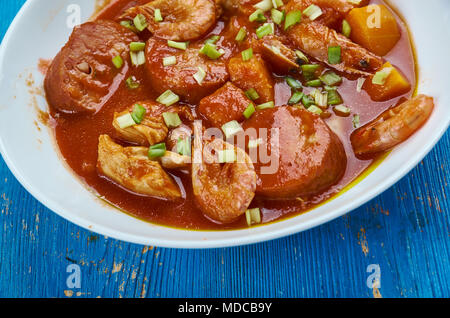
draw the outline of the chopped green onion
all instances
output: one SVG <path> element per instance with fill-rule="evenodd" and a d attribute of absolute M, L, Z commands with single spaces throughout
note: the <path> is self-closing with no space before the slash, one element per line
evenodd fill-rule
<path fill-rule="evenodd" d="M 271 12 L 271 17 L 274 23 L 278 24 L 276 25 L 281 25 L 281 24 L 283 21 L 285 16 L 284 12 L 282 12 L 276 9 L 272 9 Z"/>
<path fill-rule="evenodd" d="M 194 78 L 200 86 L 202 84 L 207 74 L 205 70 L 201 67 L 198 67 L 198 72 L 193 75 Z"/>
<path fill-rule="evenodd" d="M 263 143 L 263 139 L 261 138 L 254 140 L 249 140 L 248 144 L 248 148 L 251 149 L 252 149 L 256 148 Z"/>
<path fill-rule="evenodd" d="M 340 95 L 337 91 L 338 90 L 328 90 L 328 105 L 337 105 L 342 104 L 343 101 L 341 96 Z"/>
<path fill-rule="evenodd" d="M 130 45 L 130 50 L 134 52 L 140 51 L 144 50 L 146 44 L 143 42 L 131 42 Z"/>
<path fill-rule="evenodd" d="M 223 55 L 223 54 L 224 53 L 217 49 L 216 45 L 211 43 L 205 43 L 201 49 L 200 49 L 199 53 L 207 56 L 211 59 L 217 59 Z"/>
<path fill-rule="evenodd" d="M 315 79 L 317 80 L 311 80 L 307 82 L 306 81 L 306 86 L 313 87 L 318 87 L 322 86 L 322 81 L 319 79 Z"/>
<path fill-rule="evenodd" d="M 245 214 L 246 216 L 246 220 L 249 227 L 253 225 L 254 224 L 260 224 L 261 222 L 261 213 L 259 208 L 254 208 L 256 209 L 248 209 Z"/>
<path fill-rule="evenodd" d="M 144 118 L 146 113 L 146 108 L 139 104 L 135 104 L 131 113 L 131 115 L 136 124 L 140 124 Z"/>
<path fill-rule="evenodd" d="M 144 51 L 134 52 L 130 51 L 130 55 L 131 61 L 134 66 L 139 66 L 145 64 L 145 55 Z"/>
<path fill-rule="evenodd" d="M 276 8 L 283 6 L 284 4 L 282 0 L 272 0 L 273 7 Z"/>
<path fill-rule="evenodd" d="M 254 49 L 250 48 L 241 52 L 243 61 L 247 61 L 251 59 L 253 56 L 253 50 Z"/>
<path fill-rule="evenodd" d="M 323 112 L 320 108 L 314 105 L 311 106 L 306 109 L 310 112 L 320 116 Z"/>
<path fill-rule="evenodd" d="M 182 123 L 182 122 L 178 114 L 176 113 L 168 112 L 166 112 L 162 114 L 166 125 L 169 128 L 175 128 L 181 125 Z"/>
<path fill-rule="evenodd" d="M 168 46 L 174 48 L 182 50 L 186 50 L 189 44 L 189 42 L 175 42 L 177 41 L 168 40 Z"/>
<path fill-rule="evenodd" d="M 137 125 L 136 124 L 136 123 L 129 112 L 126 114 L 121 116 L 116 119 L 118 125 L 120 129 L 125 129 L 129 127 Z"/>
<path fill-rule="evenodd" d="M 252 13 L 249 17 L 249 21 L 252 22 L 266 22 L 267 20 L 267 19 L 264 14 L 264 13 L 261 9 L 257 9 L 256 11 Z"/>
<path fill-rule="evenodd" d="M 300 61 L 304 62 L 305 63 L 309 63 L 309 60 L 304 53 L 299 50 L 295 50 L 295 53 Z"/>
<path fill-rule="evenodd" d="M 327 108 L 328 106 L 328 92 L 323 93 L 321 92 L 317 89 L 316 89 L 310 94 L 314 99 L 315 105 L 316 105 L 322 108 Z"/>
<path fill-rule="evenodd" d="M 320 7 L 316 5 L 313 4 L 311 5 L 303 11 L 303 14 L 307 16 L 311 21 L 313 21 L 322 15 L 323 13 Z"/>
<path fill-rule="evenodd" d="M 291 11 L 286 15 L 284 29 L 285 31 L 289 29 L 291 27 L 301 22 L 302 15 L 301 11 Z"/>
<path fill-rule="evenodd" d="M 339 84 L 342 82 L 342 77 L 331 71 L 329 71 L 323 74 L 324 75 L 319 76 L 319 78 L 325 85 L 332 86 Z"/>
<path fill-rule="evenodd" d="M 350 37 L 351 33 L 352 30 L 350 25 L 347 20 L 344 19 L 342 25 L 342 34 L 348 38 Z"/>
<path fill-rule="evenodd" d="M 175 65 L 177 62 L 177 60 L 175 56 L 171 56 L 163 58 L 163 66 L 168 66 Z"/>
<path fill-rule="evenodd" d="M 162 95 L 158 97 L 157 102 L 167 106 L 170 106 L 176 103 L 180 100 L 179 96 L 175 94 L 170 90 L 165 91 Z"/>
<path fill-rule="evenodd" d="M 157 144 L 150 147 L 148 153 L 149 158 L 152 159 L 162 157 L 165 155 L 166 151 L 166 144 L 164 143 L 159 143 L 161 144 Z"/>
<path fill-rule="evenodd" d="M 115 56 L 112 60 L 112 62 L 117 69 L 120 69 L 123 65 L 124 62 L 121 56 L 119 55 L 117 56 Z"/>
<path fill-rule="evenodd" d="M 357 114 L 355 114 L 352 119 L 353 127 L 357 129 L 358 128 L 360 127 L 360 116 Z"/>
<path fill-rule="evenodd" d="M 349 108 L 343 105 L 339 105 L 334 107 L 334 110 L 337 115 L 346 117 L 346 116 L 350 115 L 351 111 Z"/>
<path fill-rule="evenodd" d="M 328 60 L 329 64 L 333 65 L 342 63 L 341 62 L 341 47 L 339 46 L 335 46 L 333 47 L 329 47 L 328 50 Z"/>
<path fill-rule="evenodd" d="M 127 78 L 126 83 L 127 87 L 130 89 L 135 89 L 139 88 L 140 84 L 136 79 L 134 76 L 131 76 Z"/>
<path fill-rule="evenodd" d="M 359 94 L 362 90 L 364 84 L 366 80 L 366 78 L 360 77 L 362 78 L 358 78 L 357 82 L 357 86 L 356 89 Z"/>
<path fill-rule="evenodd" d="M 207 39 L 204 43 L 207 44 L 205 43 L 215 44 L 220 38 L 220 36 L 218 35 L 212 35 L 211 37 Z"/>
<path fill-rule="evenodd" d="M 267 11 L 271 9 L 273 5 L 272 0 L 263 0 L 252 6 L 254 7 L 263 11 L 263 12 Z"/>
<path fill-rule="evenodd" d="M 141 14 L 137 14 L 133 21 L 134 25 L 137 29 L 137 30 L 141 32 L 146 29 L 148 25 L 145 16 Z"/>
<path fill-rule="evenodd" d="M 232 163 L 236 162 L 237 158 L 237 156 L 235 150 L 233 149 L 231 150 L 230 149 L 226 150 L 218 151 L 218 162 L 221 163 Z"/>
<path fill-rule="evenodd" d="M 274 24 L 272 23 L 265 23 L 265 24 L 259 27 L 256 31 L 256 34 L 260 40 L 262 38 L 265 36 L 269 35 L 274 34 L 275 29 L 274 28 Z"/>
<path fill-rule="evenodd" d="M 236 36 L 235 40 L 238 42 L 242 42 L 247 37 L 247 33 L 246 29 L 242 27 L 239 31 L 237 35 Z"/>
<path fill-rule="evenodd" d="M 295 92 L 291 97 L 288 102 L 290 105 L 294 105 L 299 103 L 302 99 L 304 95 L 304 93 L 302 92 Z"/>
<path fill-rule="evenodd" d="M 191 141 L 189 137 L 185 138 L 186 139 L 179 138 L 177 144 L 177 151 L 180 155 L 191 156 Z"/>
<path fill-rule="evenodd" d="M 275 105 L 273 101 L 269 101 L 271 102 L 268 102 L 261 104 L 256 107 L 257 110 L 261 110 L 273 108 L 275 107 Z"/>
<path fill-rule="evenodd" d="M 154 14 L 154 18 L 155 22 L 162 22 L 163 20 L 162 13 L 161 15 L 161 10 L 159 9 L 155 9 Z"/>
<path fill-rule="evenodd" d="M 248 119 L 254 114 L 256 110 L 253 104 L 254 103 L 250 103 L 243 113 L 243 114 L 246 119 Z"/>
<path fill-rule="evenodd" d="M 305 107 L 306 108 L 311 107 L 309 106 L 314 105 L 314 100 L 308 95 L 304 94 L 302 98 L 302 102 Z"/>
<path fill-rule="evenodd" d="M 253 88 L 251 88 L 245 92 L 246 96 L 250 99 L 254 101 L 255 100 L 259 99 L 260 97 L 256 90 Z"/>
<path fill-rule="evenodd" d="M 320 66 L 317 64 L 305 64 L 301 66 L 301 67 L 303 75 L 307 80 L 311 80 L 316 78 L 316 73 Z"/>
<path fill-rule="evenodd" d="M 287 76 L 285 79 L 287 83 L 290 87 L 294 89 L 298 89 L 302 88 L 302 86 L 301 82 L 291 77 Z"/>
<path fill-rule="evenodd" d="M 222 129 L 227 139 L 237 134 L 238 133 L 243 131 L 243 130 L 240 124 L 235 120 L 234 120 L 227 123 L 222 126 Z"/>
<path fill-rule="evenodd" d="M 120 26 L 121 25 L 131 30 L 132 32 L 137 33 L 139 32 L 136 27 L 131 23 L 133 22 L 126 20 L 124 20 L 120 22 Z"/>
<path fill-rule="evenodd" d="M 387 79 L 393 70 L 393 68 L 391 67 L 386 67 L 380 71 L 376 72 L 372 79 L 372 83 L 376 85 L 384 85 Z"/>

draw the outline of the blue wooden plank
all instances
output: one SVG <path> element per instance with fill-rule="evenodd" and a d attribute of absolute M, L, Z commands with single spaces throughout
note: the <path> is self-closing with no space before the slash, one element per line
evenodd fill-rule
<path fill-rule="evenodd" d="M 139 246 L 111 239 L 80 228 L 64 220 L 41 205 L 23 189 L 0 159 L 0 297 L 277 297 L 436 297 L 450 297 L 450 243 L 449 220 L 450 132 L 447 132 L 434 150 L 409 174 L 385 193 L 345 216 L 315 229 L 275 241 L 241 247 L 207 250 L 181 250 Z M 24 1 L 4 0 L 0 2 L 0 39 L 4 34 L 8 26 Z M 381 287 L 378 292 L 367 287 L 367 267 L 371 264 L 379 265 L 381 272 Z M 81 288 L 68 288 L 66 266 L 75 263 L 81 268 Z"/>

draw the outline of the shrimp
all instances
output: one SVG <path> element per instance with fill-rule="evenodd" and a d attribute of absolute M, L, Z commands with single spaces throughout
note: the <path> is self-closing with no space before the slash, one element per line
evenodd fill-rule
<path fill-rule="evenodd" d="M 434 108 L 434 98 L 423 95 L 419 95 L 411 99 L 382 113 L 378 118 L 353 132 L 351 136 L 351 140 L 354 151 L 357 156 L 362 156 L 371 155 L 389 150 L 407 139 L 424 125 L 430 116 Z"/>
<path fill-rule="evenodd" d="M 149 31 L 154 35 L 165 39 L 177 41 L 185 41 L 197 39 L 203 36 L 215 24 L 220 12 L 214 0 L 155 0 L 141 6 L 138 6 L 128 9 L 122 17 L 130 18 L 134 18 L 137 14 L 141 14 L 145 16 L 148 24 Z M 155 10 L 159 9 L 164 20 L 160 22 L 155 22 Z"/>
<path fill-rule="evenodd" d="M 328 26 L 335 26 L 337 22 L 341 21 L 352 8 L 358 7 L 362 5 L 361 3 L 358 5 L 347 0 L 292 0 L 285 5 L 285 11 L 288 12 L 296 10 L 303 11 L 311 5 L 316 5 L 320 7 L 323 13 L 316 21 Z M 367 0 L 363 2 L 368 2 Z"/>
<path fill-rule="evenodd" d="M 365 76 L 369 76 L 378 70 L 384 63 L 382 58 L 370 52 L 364 48 L 354 43 L 343 35 L 328 27 L 316 21 L 304 22 L 300 23 L 288 30 L 288 35 L 292 42 L 296 46 L 305 53 L 337 70 L 345 73 Z M 338 46 L 341 48 L 341 63 L 331 65 L 328 60 L 328 48 Z"/>
<path fill-rule="evenodd" d="M 164 171 L 159 163 L 148 158 L 148 148 L 144 147 L 123 147 L 115 142 L 107 135 L 101 135 L 99 139 L 97 169 L 103 175 L 116 182 L 125 188 L 137 194 L 170 200 L 174 200 L 182 196 L 179 188 L 173 179 Z"/>
<path fill-rule="evenodd" d="M 225 223 L 230 223 L 236 220 L 240 216 L 244 214 L 255 196 L 256 184 L 256 174 L 252 161 L 245 151 L 226 142 L 220 139 L 208 140 L 204 140 L 202 130 L 201 123 L 194 121 L 194 154 L 192 166 L 192 174 L 193 192 L 197 203 L 205 215 L 218 222 Z M 226 150 L 234 150 L 238 158 L 237 162 L 221 164 L 217 163 L 217 151 Z"/>

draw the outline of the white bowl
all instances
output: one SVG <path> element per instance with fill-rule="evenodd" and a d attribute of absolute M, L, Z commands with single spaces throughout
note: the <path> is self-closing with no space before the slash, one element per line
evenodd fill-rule
<path fill-rule="evenodd" d="M 450 2 L 446 0 L 427 1 L 425 5 L 423 0 L 400 0 L 392 2 L 407 20 L 416 45 L 420 69 L 419 92 L 435 96 L 437 104 L 434 112 L 426 126 L 406 142 L 396 148 L 380 166 L 357 185 L 342 195 L 310 212 L 287 220 L 249 229 L 221 232 L 199 231 L 188 231 L 150 224 L 131 217 L 105 204 L 84 186 L 67 167 L 56 150 L 52 133 L 42 125 L 39 130 L 37 106 L 46 111 L 46 102 L 42 96 L 36 97 L 36 91 L 30 91 L 29 74 L 33 76 L 36 87 L 41 86 L 43 78 L 37 69 L 38 59 L 43 58 L 52 58 L 66 42 L 71 32 L 68 27 L 63 27 L 69 15 L 67 9 L 75 0 L 46 1 L 42 0 L 28 0 L 11 25 L 1 45 L 0 60 L 0 150 L 8 166 L 23 186 L 42 203 L 61 216 L 78 225 L 93 231 L 122 240 L 141 244 L 181 248 L 205 248 L 241 245 L 273 239 L 303 231 L 322 224 L 345 214 L 358 207 L 390 187 L 419 163 L 438 141 L 448 127 L 450 120 L 450 87 L 448 77 L 450 73 Z M 81 8 L 82 21 L 87 20 L 94 10 L 94 0 L 77 0 Z"/>

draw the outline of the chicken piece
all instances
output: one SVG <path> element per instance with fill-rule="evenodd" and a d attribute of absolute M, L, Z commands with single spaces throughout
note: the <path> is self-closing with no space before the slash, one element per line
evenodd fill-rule
<path fill-rule="evenodd" d="M 316 5 L 320 7 L 323 13 L 322 15 L 315 20 L 316 21 L 327 26 L 334 26 L 344 18 L 347 14 L 351 10 L 356 7 L 362 6 L 363 4 L 368 3 L 368 0 L 364 0 L 359 4 L 352 3 L 351 1 L 345 0 L 290 0 L 283 9 L 287 12 L 295 11 L 298 10 L 303 12 L 306 9 L 311 5 Z"/>
<path fill-rule="evenodd" d="M 146 17 L 149 31 L 155 36 L 169 40 L 180 41 L 186 41 L 198 39 L 208 32 L 215 24 L 220 12 L 216 6 L 215 0 L 154 0 L 142 6 L 133 7 L 126 11 L 123 17 L 130 18 L 134 18 L 137 14 L 141 14 Z M 155 21 L 155 10 L 160 9 L 163 20 L 159 22 Z"/>
<path fill-rule="evenodd" d="M 215 127 L 219 128 L 226 123 L 235 120 L 240 121 L 244 120 L 243 112 L 244 112 L 251 102 L 242 90 L 230 82 L 227 82 L 224 86 L 211 95 L 202 99 L 198 107 L 198 113 L 205 118 Z"/>
<path fill-rule="evenodd" d="M 194 121 L 194 154 L 192 166 L 192 174 L 193 192 L 197 203 L 205 215 L 218 222 L 225 223 L 230 223 L 234 221 L 246 212 L 255 195 L 256 183 L 256 174 L 250 158 L 245 151 L 219 139 L 209 140 L 204 140 L 203 137 L 201 123 Z M 218 152 L 224 150 L 234 150 L 237 158 L 237 162 L 220 164 L 217 158 Z"/>
<path fill-rule="evenodd" d="M 100 174 L 105 176 L 115 182 L 127 189 L 137 194 L 169 200 L 174 200 L 181 197 L 181 193 L 179 187 L 174 181 L 162 168 L 158 162 L 150 160 L 147 155 L 148 149 L 144 147 L 123 147 L 117 144 L 107 135 L 101 135 L 99 139 L 97 169 Z"/>
<path fill-rule="evenodd" d="M 243 61 L 242 56 L 239 54 L 229 60 L 228 66 L 228 70 L 230 74 L 231 80 L 234 84 L 245 91 L 246 91 L 252 88 L 256 90 L 260 97 L 254 102 L 263 103 L 274 101 L 274 82 L 272 76 L 268 70 L 266 64 L 259 54 L 254 54 L 252 58 L 247 61 Z"/>
<path fill-rule="evenodd" d="M 189 120 L 193 120 L 192 114 L 187 106 L 173 106 L 169 107 L 150 101 L 134 103 L 130 108 L 120 113 L 115 113 L 114 116 L 113 125 L 119 137 L 125 141 L 143 146 L 150 146 L 161 142 L 165 140 L 168 134 L 169 130 L 165 123 L 163 116 L 163 112 L 169 112 L 178 113 L 183 118 Z M 117 119 L 122 116 L 132 111 L 135 104 L 138 104 L 146 108 L 146 114 L 141 123 L 124 129 L 120 128 Z"/>
<path fill-rule="evenodd" d="M 345 73 L 365 76 L 369 76 L 380 68 L 384 63 L 383 59 L 351 41 L 343 35 L 338 33 L 334 30 L 318 22 L 303 22 L 293 27 L 288 30 L 288 36 L 296 47 L 305 53 L 337 70 Z M 328 58 L 328 48 L 338 46 L 341 48 L 341 63 L 337 64 L 330 64 Z"/>

